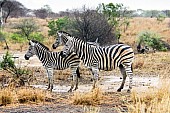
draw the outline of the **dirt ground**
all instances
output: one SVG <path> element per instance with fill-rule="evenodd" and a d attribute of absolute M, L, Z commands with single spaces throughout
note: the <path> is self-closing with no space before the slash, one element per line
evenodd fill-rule
<path fill-rule="evenodd" d="M 95 106 L 75 105 L 72 103 L 70 98 L 74 93 L 75 92 L 69 93 L 67 92 L 70 87 L 71 80 L 68 79 L 64 80 L 56 80 L 54 84 L 54 90 L 53 88 L 52 98 L 45 100 L 48 102 L 36 104 L 24 104 L 1 106 L 0 109 L 0 113 L 53 113 L 82 113 L 86 112 L 87 113 L 91 113 L 95 111 L 101 113 L 113 113 L 128 112 L 127 103 L 127 102 L 131 102 L 130 98 L 130 93 L 127 93 L 128 85 L 128 77 L 124 88 L 125 89 L 121 91 L 123 92 L 116 92 L 117 88 L 120 86 L 122 79 L 120 79 L 120 74 L 118 73 L 114 73 L 110 72 L 106 73 L 100 72 L 101 77 L 99 82 L 99 86 L 104 93 L 104 98 L 100 104 Z M 140 77 L 135 75 L 133 81 L 133 90 L 135 90 L 139 92 L 143 92 L 149 88 L 157 87 L 159 80 L 159 78 L 154 76 L 146 77 Z M 15 61 L 18 65 L 22 66 L 37 67 L 41 67 L 41 64 L 36 57 L 36 56 L 32 57 L 29 61 L 24 60 L 24 56 L 25 52 L 21 52 L 23 53 L 18 52 L 12 55 L 17 57 Z M 32 86 L 36 88 L 46 89 L 47 81 L 45 70 L 44 71 L 42 67 L 42 71 L 38 71 L 34 73 L 36 78 L 36 82 L 33 82 Z M 81 92 L 88 92 L 91 90 L 92 86 L 91 76 L 81 75 L 79 87 L 78 91 Z M 3 56 L 3 53 L 1 53 L 1 56 Z"/>

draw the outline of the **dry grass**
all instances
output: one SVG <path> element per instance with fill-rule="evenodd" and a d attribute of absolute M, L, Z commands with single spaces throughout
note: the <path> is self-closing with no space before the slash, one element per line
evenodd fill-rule
<path fill-rule="evenodd" d="M 129 112 L 132 113 L 170 113 L 170 90 L 169 86 L 170 84 L 168 80 L 168 82 L 164 82 L 167 80 L 163 80 L 161 85 L 162 86 L 156 89 L 151 89 L 147 91 L 146 92 L 141 94 L 142 93 L 132 92 L 131 96 L 132 102 L 128 107 L 129 107 Z"/>
<path fill-rule="evenodd" d="M 32 103 L 45 102 L 46 94 L 43 90 L 38 89 L 26 88 L 22 88 L 17 91 L 17 96 L 19 103 L 27 103 L 31 102 Z"/>
<path fill-rule="evenodd" d="M 95 105 L 100 104 L 100 103 L 103 98 L 103 94 L 101 90 L 102 89 L 97 88 L 89 92 L 85 93 L 75 92 L 72 98 L 73 104 L 78 105 Z"/>
<path fill-rule="evenodd" d="M 160 34 L 161 37 L 162 35 L 162 39 L 167 42 L 170 43 L 169 36 L 170 38 L 170 30 L 168 26 L 168 25 L 170 22 L 170 18 L 166 18 L 163 22 L 159 23 L 156 18 L 148 18 L 138 17 L 136 18 L 132 18 L 130 21 L 130 25 L 127 31 L 122 34 L 121 41 L 122 42 L 126 43 L 133 46 L 136 44 L 137 35 L 141 32 L 144 31 L 150 31 Z"/>
<path fill-rule="evenodd" d="M 4 105 L 7 106 L 5 105 L 10 104 L 14 102 L 15 97 L 14 93 L 11 89 L 5 88 L 7 89 L 2 89 L 0 92 L 0 105 Z"/>
<path fill-rule="evenodd" d="M 67 69 L 63 70 L 55 70 L 54 73 L 54 79 L 57 80 L 64 80 L 68 79 L 71 75 L 71 73 L 70 69 Z"/>
<path fill-rule="evenodd" d="M 162 78 L 169 78 L 170 68 L 170 52 L 155 52 L 157 53 L 147 54 L 139 54 L 135 55 L 134 69 L 134 73 L 140 75 L 138 74 L 143 75 L 156 75 L 161 77 Z"/>
<path fill-rule="evenodd" d="M 47 98 L 50 98 L 51 97 L 50 94 L 42 90 L 38 89 L 28 88 L 29 87 L 25 88 L 27 87 L 23 88 L 18 88 L 14 89 L 8 88 L 2 89 L 0 92 L 0 105 L 14 104 L 19 103 L 38 103 L 45 102 L 46 97 Z"/>

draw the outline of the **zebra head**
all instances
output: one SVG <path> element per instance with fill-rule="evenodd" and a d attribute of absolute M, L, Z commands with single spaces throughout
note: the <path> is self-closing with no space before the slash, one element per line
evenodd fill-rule
<path fill-rule="evenodd" d="M 64 43 L 68 42 L 66 41 L 61 40 L 63 39 L 63 34 L 66 32 L 60 31 L 57 32 L 57 37 L 54 44 L 52 46 L 53 49 L 55 49 L 59 46 L 63 44 L 62 43 L 66 44 Z"/>
<path fill-rule="evenodd" d="M 35 56 L 35 52 L 34 47 L 36 44 L 34 41 L 30 40 L 29 43 L 29 47 L 27 53 L 25 55 L 25 60 L 29 60 L 29 58 L 33 56 L 34 54 Z"/>
<path fill-rule="evenodd" d="M 69 36 L 71 39 L 72 36 L 68 33 L 64 31 L 58 31 L 57 34 L 58 37 L 57 37 L 55 42 L 52 46 L 53 49 L 56 49 L 59 45 L 64 44 L 65 45 L 67 43 L 68 39 Z M 98 39 L 98 38 L 94 41 L 96 42 L 86 42 L 89 44 L 93 46 L 99 47 L 97 46 L 99 46 Z"/>
<path fill-rule="evenodd" d="M 68 40 L 65 45 L 63 49 L 63 51 L 61 51 L 60 55 L 63 57 L 65 57 L 69 55 L 70 53 L 74 52 L 74 48 L 73 39 L 72 38 L 68 38 Z"/>

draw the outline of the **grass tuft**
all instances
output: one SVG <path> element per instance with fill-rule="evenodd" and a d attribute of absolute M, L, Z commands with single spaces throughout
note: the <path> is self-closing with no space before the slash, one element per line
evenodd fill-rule
<path fill-rule="evenodd" d="M 100 102 L 103 98 L 103 94 L 101 90 L 98 88 L 95 89 L 90 92 L 85 93 L 75 92 L 72 99 L 73 100 L 73 104 L 78 105 L 95 105 L 100 104 Z"/>
<path fill-rule="evenodd" d="M 45 95 L 46 95 L 44 91 L 42 90 L 30 88 L 21 88 L 23 89 L 19 89 L 17 93 L 18 97 L 19 104 L 20 103 L 26 103 L 31 102 L 35 103 L 40 102 L 44 102 L 45 100 Z"/>
<path fill-rule="evenodd" d="M 14 100 L 13 91 L 10 90 L 12 89 L 6 88 L 4 90 L 3 88 L 0 92 L 0 105 L 2 106 L 6 105 L 5 106 L 8 104 L 11 104 L 13 101 Z"/>

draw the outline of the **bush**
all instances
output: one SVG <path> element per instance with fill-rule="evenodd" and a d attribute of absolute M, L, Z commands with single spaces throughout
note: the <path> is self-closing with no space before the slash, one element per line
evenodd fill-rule
<path fill-rule="evenodd" d="M 0 63 L 0 68 L 1 68 L 5 70 L 8 68 L 14 68 L 15 66 L 13 59 L 12 61 L 12 56 L 13 55 L 9 54 L 8 50 L 5 55 L 4 54 L 3 59 Z"/>
<path fill-rule="evenodd" d="M 29 79 L 33 76 L 30 76 L 30 71 L 28 69 L 24 69 L 20 67 L 17 67 L 15 64 L 13 58 L 12 60 L 12 55 L 8 53 L 10 52 L 5 52 L 7 53 L 3 56 L 3 59 L 0 63 L 0 68 L 4 69 L 5 70 L 9 73 L 13 75 L 11 76 L 10 77 L 8 83 L 9 86 L 24 86 L 25 84 L 25 82 L 28 82 L 29 84 Z"/>
<path fill-rule="evenodd" d="M 166 51 L 167 50 L 166 46 L 165 48 L 160 39 L 160 36 L 154 33 L 150 32 L 145 31 L 147 32 L 143 32 L 139 34 L 138 39 L 138 43 L 142 44 L 143 45 L 148 46 L 154 49 L 161 51 Z"/>
<path fill-rule="evenodd" d="M 36 40 L 40 42 L 43 42 L 44 38 L 44 36 L 40 33 L 37 32 L 35 33 L 30 34 L 30 39 Z"/>
<path fill-rule="evenodd" d="M 27 39 L 21 35 L 16 33 L 12 33 L 14 34 L 11 34 L 10 39 L 13 39 L 11 40 L 15 43 L 22 43 L 26 41 Z"/>

